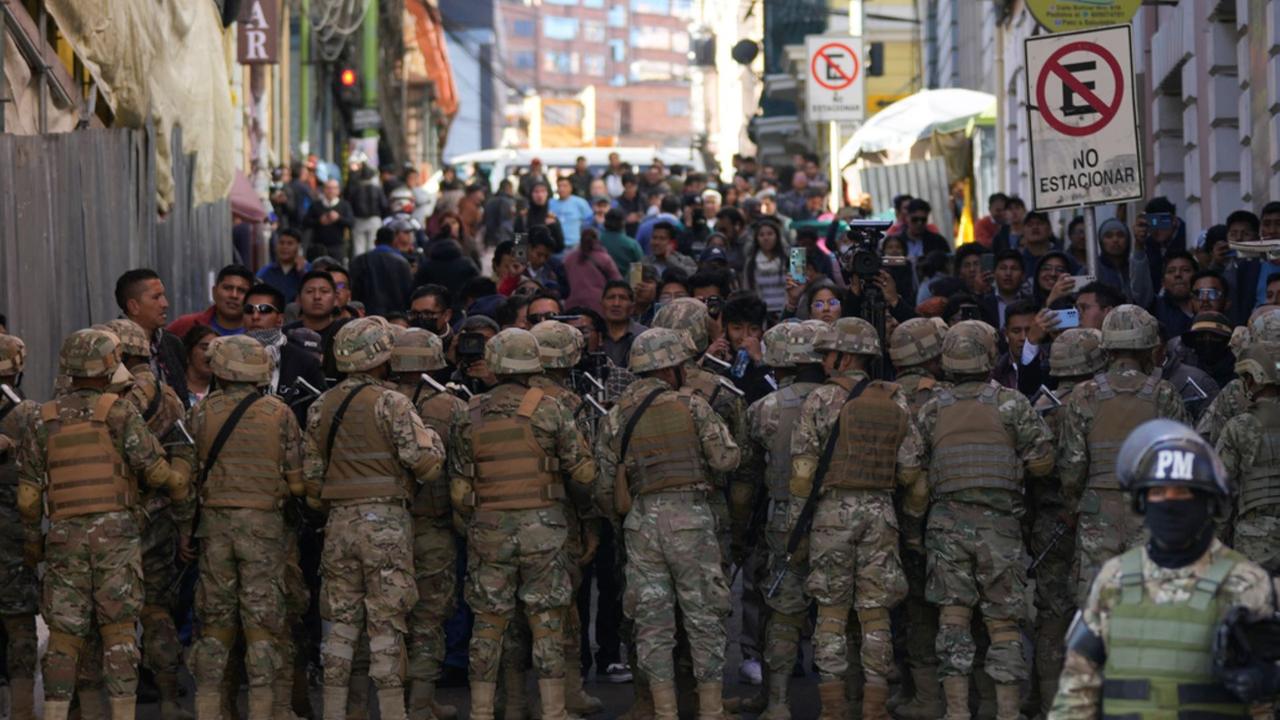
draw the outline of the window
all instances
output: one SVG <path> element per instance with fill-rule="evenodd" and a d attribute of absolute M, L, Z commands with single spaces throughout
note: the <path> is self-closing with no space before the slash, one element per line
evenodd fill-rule
<path fill-rule="evenodd" d="M 608 25 L 611 27 L 623 27 L 626 25 L 627 17 L 625 6 L 615 5 L 610 8 L 608 15 Z"/>
<path fill-rule="evenodd" d="M 626 61 L 627 53 L 627 46 L 625 41 L 618 39 L 609 40 L 610 53 L 612 61 L 616 63 L 621 63 Z"/>
<path fill-rule="evenodd" d="M 630 0 L 630 4 L 632 11 L 640 13 L 646 13 L 666 15 L 670 13 L 671 0 Z"/>
<path fill-rule="evenodd" d="M 514 67 L 519 70 L 533 70 L 536 66 L 536 57 L 534 51 L 517 51 L 512 54 L 512 62 Z"/>
<path fill-rule="evenodd" d="M 579 24 L 577 20 L 573 18 L 553 16 L 546 16 L 543 20 L 543 26 L 544 36 L 549 39 L 562 40 L 572 40 L 577 37 Z"/>
<path fill-rule="evenodd" d="M 664 27 L 632 27 L 630 34 L 630 41 L 632 46 L 637 48 L 661 50 L 668 50 L 671 46 L 670 32 Z"/>
<path fill-rule="evenodd" d="M 635 82 L 658 81 L 666 81 L 673 78 L 672 63 L 648 60 L 641 60 L 630 63 L 630 79 Z"/>
<path fill-rule="evenodd" d="M 526 38 L 534 36 L 536 31 L 536 25 L 533 20 L 525 19 L 516 19 L 513 24 L 513 34 L 517 37 L 521 37 Z"/>
<path fill-rule="evenodd" d="M 550 73 L 571 74 L 576 73 L 578 69 L 579 58 L 577 53 L 548 51 L 543 55 L 543 70 Z"/>
<path fill-rule="evenodd" d="M 689 100 L 685 98 L 674 98 L 666 101 L 667 113 L 668 117 L 687 117 L 690 113 Z"/>
<path fill-rule="evenodd" d="M 582 6 L 588 8 L 604 8 L 604 0 L 582 0 Z"/>
<path fill-rule="evenodd" d="M 673 16 L 686 19 L 694 17 L 694 5 L 693 0 L 671 0 L 671 13 Z"/>
<path fill-rule="evenodd" d="M 588 75 L 602 77 L 605 75 L 605 69 L 606 65 L 604 56 L 596 54 L 588 54 L 583 56 L 582 61 L 583 71 Z"/>
<path fill-rule="evenodd" d="M 583 21 L 582 39 L 587 42 L 600 43 L 605 42 L 606 36 L 605 28 L 602 23 L 593 21 Z"/>
<path fill-rule="evenodd" d="M 609 81 L 610 86 L 617 87 L 624 87 L 627 83 L 626 76 L 620 73 L 616 73 Z"/>

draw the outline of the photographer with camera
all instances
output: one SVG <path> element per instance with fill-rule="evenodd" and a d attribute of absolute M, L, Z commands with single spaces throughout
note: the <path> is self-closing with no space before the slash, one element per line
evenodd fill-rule
<path fill-rule="evenodd" d="M 454 368 L 450 381 L 466 388 L 472 395 L 484 392 L 497 385 L 497 378 L 484 361 L 484 351 L 486 343 L 499 332 L 499 326 L 493 319 L 482 315 L 473 315 L 464 320 L 459 326 L 456 337 L 448 352 L 447 356 Z"/>

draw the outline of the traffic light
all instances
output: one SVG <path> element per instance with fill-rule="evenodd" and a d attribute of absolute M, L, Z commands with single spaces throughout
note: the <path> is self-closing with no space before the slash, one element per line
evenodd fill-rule
<path fill-rule="evenodd" d="M 335 76 L 335 94 L 339 105 L 343 111 L 349 114 L 352 110 L 361 106 L 363 102 L 363 92 L 361 80 L 359 73 L 353 66 L 341 66 Z"/>
<path fill-rule="evenodd" d="M 884 54 L 885 48 L 883 42 L 871 42 L 867 49 L 867 68 L 866 75 L 869 77 L 879 77 L 884 75 Z"/>

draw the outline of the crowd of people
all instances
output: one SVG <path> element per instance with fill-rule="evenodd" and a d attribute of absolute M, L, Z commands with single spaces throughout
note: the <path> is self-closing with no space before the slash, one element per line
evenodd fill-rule
<path fill-rule="evenodd" d="M 146 268 L 127 271 L 115 286 L 120 317 L 71 334 L 62 345 L 55 399 L 43 405 L 11 396 L 0 420 L 12 491 L 1 601 L 14 718 L 31 717 L 37 611 L 47 623 L 44 718 L 66 718 L 75 697 L 84 716 L 133 717 L 139 662 L 153 677 L 163 717 L 180 717 L 181 637 L 190 625 L 196 718 L 233 717 L 241 672 L 249 684 L 248 718 L 366 717 L 372 688 L 382 718 L 453 718 L 434 691 L 452 673 L 470 686 L 470 718 L 527 718 L 526 674 L 535 672 L 543 720 L 600 713 L 583 679 L 635 683 L 630 718 L 719 720 L 739 711 L 785 720 L 803 643 L 811 642 L 822 718 L 969 719 L 972 683 L 977 717 L 1092 718 L 1193 707 L 1214 717 L 1245 716 L 1280 690 L 1274 659 L 1215 676 L 1205 640 L 1230 605 L 1275 613 L 1280 516 L 1280 266 L 1250 244 L 1280 237 L 1280 203 L 1235 212 L 1194 239 L 1167 198 L 1152 199 L 1134 219 L 1107 218 L 1096 229 L 1098 264 L 1090 275 L 1083 219 L 1070 219 L 1060 240 L 1051 216 L 997 192 L 970 243 L 956 247 L 936 230 L 927 200 L 898 196 L 893 221 L 869 226 L 870 198 L 832 213 L 816 157 L 799 155 L 784 169 L 737 157 L 731 183 L 656 162 L 639 172 L 614 157 L 597 173 L 584 162 L 556 178 L 536 161 L 517 177 L 462 186 L 449 169 L 435 198 L 425 196 L 414 173 L 377 172 L 355 157 L 347 185 L 315 182 L 304 163 L 279 175 L 271 262 L 254 271 L 239 262 L 218 270 L 209 307 L 171 318 L 163 278 Z M 0 384 L 17 389 L 27 358 L 18 335 L 0 335 Z M 729 642 L 741 648 L 740 678 L 761 691 L 726 703 L 722 685 Z M 743 614 L 740 637 L 727 637 L 734 592 Z M 321 713 L 311 707 L 309 681 L 322 687 Z"/>

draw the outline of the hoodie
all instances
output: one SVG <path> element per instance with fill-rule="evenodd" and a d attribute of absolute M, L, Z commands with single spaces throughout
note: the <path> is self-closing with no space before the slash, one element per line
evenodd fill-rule
<path fill-rule="evenodd" d="M 428 284 L 439 284 L 449 289 L 451 298 L 456 302 L 461 295 L 462 290 L 468 282 L 479 275 L 479 270 L 471 260 L 463 255 L 460 245 L 452 239 L 445 238 L 430 241 L 425 248 L 426 258 L 417 271 L 414 281 L 416 286 Z"/>
<path fill-rule="evenodd" d="M 1132 235 L 1126 224 L 1112 217 L 1100 224 L 1097 231 L 1099 250 L 1097 280 L 1121 290 L 1131 303 L 1148 308 L 1154 296 L 1147 253 L 1132 253 Z M 1104 233 L 1118 229 L 1124 232 L 1126 239 L 1125 255 L 1129 260 L 1120 266 L 1113 264 L 1115 260 L 1102 254 L 1101 239 Z"/>

